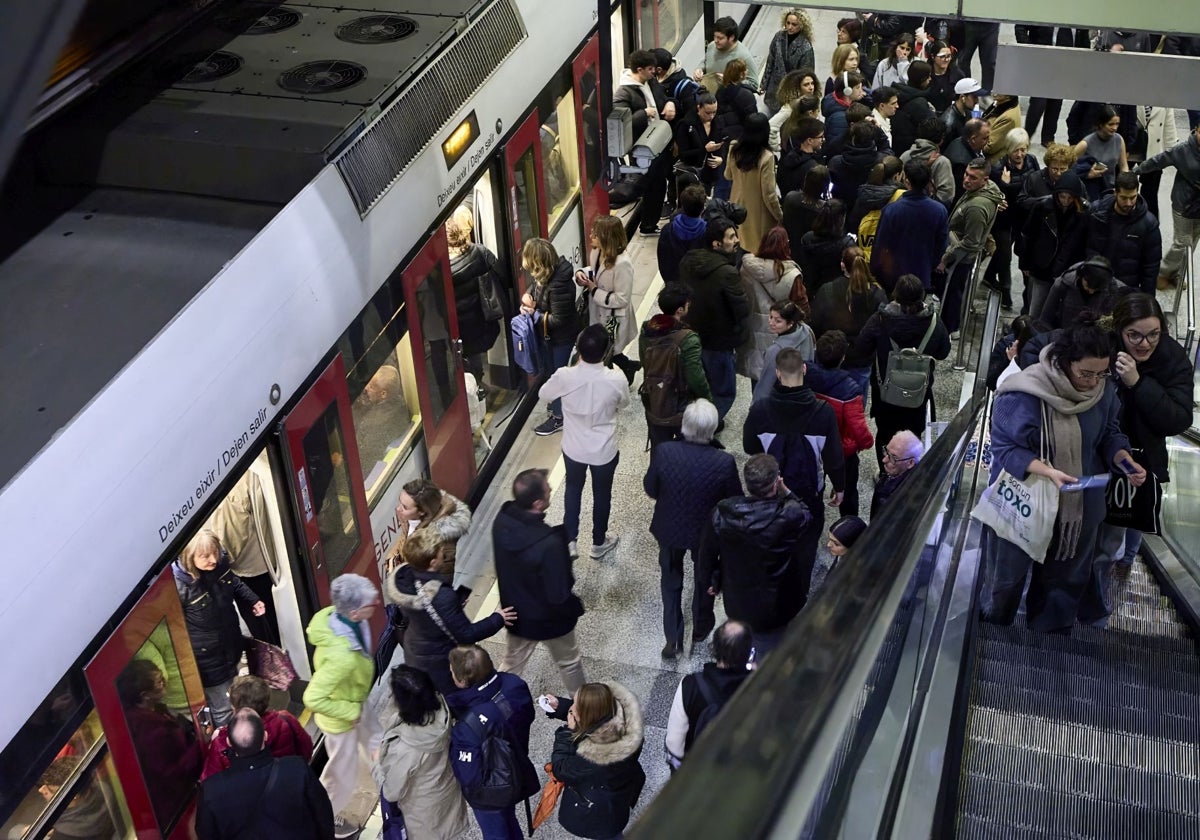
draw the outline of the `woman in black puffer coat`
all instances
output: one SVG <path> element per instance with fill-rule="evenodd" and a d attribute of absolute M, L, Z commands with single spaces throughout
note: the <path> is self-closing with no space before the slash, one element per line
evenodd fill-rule
<path fill-rule="evenodd" d="M 258 597 L 230 568 L 230 558 L 213 531 L 201 531 L 185 548 L 171 568 L 182 606 L 190 643 L 215 726 L 222 726 L 232 714 L 228 688 L 237 674 L 244 643 L 234 602 L 235 598 L 250 606 L 254 615 L 263 615 L 266 607 Z"/>
<path fill-rule="evenodd" d="M 560 257 L 550 242 L 539 237 L 527 241 L 522 249 L 522 268 L 534 282 L 522 297 L 521 311 L 538 317 L 538 330 L 545 340 L 542 346 L 542 375 L 547 378 L 557 369 L 567 364 L 580 328 L 576 305 L 576 288 L 573 266 L 564 258 Z M 551 430 L 538 432 L 545 435 L 562 427 L 561 400 L 554 400 L 548 407 L 550 416 L 541 426 Z"/>
<path fill-rule="evenodd" d="M 484 355 L 495 343 L 500 333 L 502 320 L 511 314 L 510 291 L 507 275 L 493 253 L 485 247 L 472 242 L 472 216 L 469 208 L 461 207 L 446 224 L 447 237 L 459 332 L 463 343 L 464 367 L 475 376 L 477 385 L 483 387 Z M 479 283 L 490 275 L 493 284 L 500 290 L 504 313 L 500 318 L 488 320 L 482 306 Z"/>

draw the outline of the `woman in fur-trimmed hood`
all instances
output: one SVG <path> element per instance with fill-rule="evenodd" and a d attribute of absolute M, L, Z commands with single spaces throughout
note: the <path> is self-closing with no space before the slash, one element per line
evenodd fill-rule
<path fill-rule="evenodd" d="M 551 761 L 553 775 L 565 785 L 559 807 L 559 822 L 569 833 L 594 840 L 617 837 L 624 831 L 645 782 L 645 774 L 639 762 L 644 736 L 644 725 L 639 701 L 627 688 L 615 682 L 584 684 L 572 698 L 552 698 L 556 710 L 552 716 L 565 719 L 567 723 L 556 732 Z"/>

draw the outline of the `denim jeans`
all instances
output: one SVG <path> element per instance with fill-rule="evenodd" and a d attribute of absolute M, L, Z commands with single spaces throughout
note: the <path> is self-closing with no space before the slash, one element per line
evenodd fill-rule
<path fill-rule="evenodd" d="M 592 545 L 600 545 L 605 542 L 610 516 L 613 478 L 620 457 L 619 453 L 605 465 L 589 465 L 574 460 L 564 453 L 566 476 L 565 482 L 564 527 L 570 541 L 576 541 L 578 537 L 582 494 L 588 471 L 591 471 L 593 490 L 593 516 Z"/>
<path fill-rule="evenodd" d="M 562 344 L 558 345 L 542 344 L 542 356 L 543 366 L 547 378 L 560 368 L 566 366 L 570 358 L 573 348 L 573 344 Z M 556 399 L 549 404 L 548 408 L 551 414 L 558 418 L 562 417 L 561 399 Z"/>
<path fill-rule="evenodd" d="M 496 810 L 490 810 L 472 809 L 480 828 L 484 840 L 522 840 L 524 833 L 517 818 L 515 806 L 506 809 Z"/>
<path fill-rule="evenodd" d="M 702 363 L 713 397 L 714 404 L 718 411 L 719 418 L 723 419 L 733 405 L 736 395 L 735 355 L 734 350 L 714 350 L 702 349 L 701 356 Z"/>
<path fill-rule="evenodd" d="M 1092 566 L 1097 527 L 1086 521 L 1074 558 L 1057 559 L 1059 537 L 1057 530 L 1050 544 L 1045 562 L 1036 563 L 1021 548 L 998 537 L 990 527 L 984 527 L 983 583 L 980 598 L 982 620 L 1011 626 L 1020 607 L 1026 577 L 1031 574 L 1026 601 L 1027 626 L 1034 631 L 1064 633 L 1069 631 L 1080 616 L 1080 606 L 1092 583 Z"/>

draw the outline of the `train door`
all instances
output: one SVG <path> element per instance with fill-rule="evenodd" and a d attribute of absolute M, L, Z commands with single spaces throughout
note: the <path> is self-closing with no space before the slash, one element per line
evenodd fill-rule
<path fill-rule="evenodd" d="M 281 430 L 299 530 L 303 537 L 303 554 L 309 566 L 317 600 L 322 605 L 330 604 L 329 583 L 345 571 L 375 577 L 372 571 L 374 551 L 361 467 L 342 357 L 338 353 L 283 422 Z"/>
<path fill-rule="evenodd" d="M 195 783 L 204 764 L 208 734 L 199 716 L 205 701 L 198 670 L 194 661 L 173 576 L 173 566 L 165 568 L 84 670 L 137 838 L 188 838 Z"/>
<path fill-rule="evenodd" d="M 599 79 L 599 36 L 595 35 L 572 62 L 572 72 L 574 84 L 578 151 L 581 164 L 581 185 L 584 216 L 584 230 L 590 231 L 595 217 L 609 213 L 608 196 L 602 180 L 604 160 L 601 125 Z"/>
<path fill-rule="evenodd" d="M 466 498 L 476 472 L 476 463 L 472 453 L 472 425 L 465 387 L 463 342 L 460 336 L 445 230 L 439 227 L 426 244 L 403 271 L 403 285 L 413 352 L 421 419 L 431 479 L 443 489 L 460 498 Z"/>
<path fill-rule="evenodd" d="M 517 297 L 526 292 L 525 279 L 521 270 L 521 249 L 527 240 L 537 237 L 546 238 L 548 234 L 546 195 L 543 178 L 543 157 L 540 139 L 540 125 L 536 109 L 524 121 L 503 149 L 513 250 L 514 274 L 518 279 Z"/>

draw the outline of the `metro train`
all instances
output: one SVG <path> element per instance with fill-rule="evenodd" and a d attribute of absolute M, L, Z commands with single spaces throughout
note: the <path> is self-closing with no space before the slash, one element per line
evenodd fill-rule
<path fill-rule="evenodd" d="M 36 839 L 91 819 L 112 837 L 187 837 L 194 777 L 172 787 L 136 744 L 119 686 L 133 660 L 152 658 L 166 679 L 165 703 L 189 737 L 204 743 L 204 696 L 170 568 L 182 547 L 206 526 L 262 557 L 277 636 L 303 680 L 310 676 L 304 626 L 329 599 L 329 580 L 346 571 L 373 577 L 399 526 L 394 513 L 403 483 L 424 475 L 467 502 L 477 502 L 536 401 L 536 389 L 511 361 L 507 318 L 483 322 L 460 313 L 454 261 L 468 240 L 496 254 L 509 304 L 524 290 L 519 251 L 529 237 L 547 237 L 567 259 L 582 262 L 584 232 L 607 205 L 600 96 L 634 47 L 661 45 L 697 60 L 703 51 L 702 0 L 618 0 L 604 17 L 596 0 L 367 0 L 352 7 L 315 2 L 191 3 L 201 14 L 149 55 L 31 130 L 10 171 L 5 199 L 11 224 L 0 261 L 8 350 L 23 340 L 35 349 L 7 358 L 32 383 L 0 412 L 9 442 L 0 479 L 5 561 L 0 569 L 0 620 L 7 685 L 0 708 L 0 834 Z M 53 77 L 61 85 L 87 61 L 75 50 Z"/>

